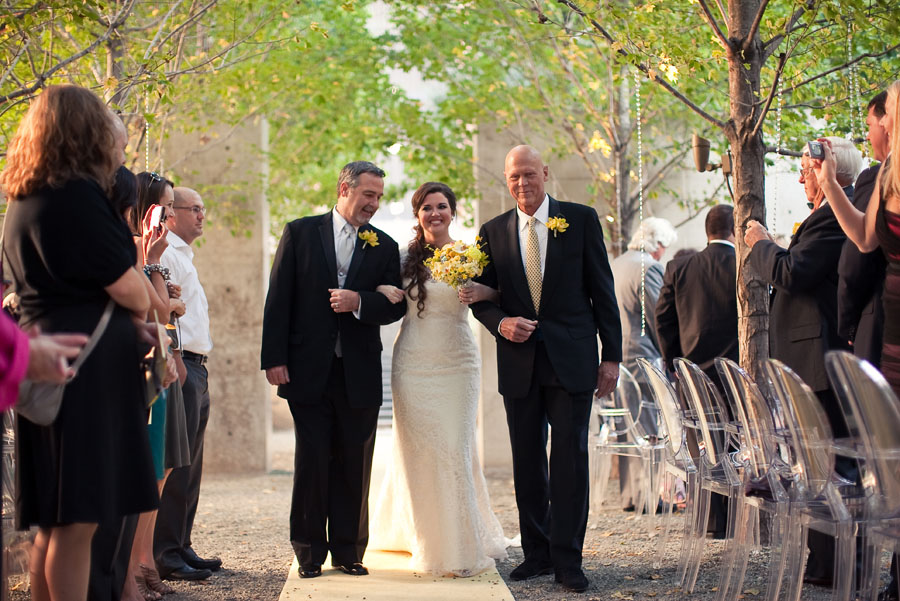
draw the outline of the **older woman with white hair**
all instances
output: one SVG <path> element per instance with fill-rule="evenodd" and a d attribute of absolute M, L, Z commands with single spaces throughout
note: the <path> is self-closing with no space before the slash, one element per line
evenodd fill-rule
<path fill-rule="evenodd" d="M 623 332 L 623 363 L 628 368 L 633 368 L 637 357 L 644 357 L 661 365 L 661 356 L 656 331 L 655 307 L 663 282 L 664 269 L 660 261 L 666 249 L 676 241 L 677 233 L 670 222 L 661 218 L 651 217 L 643 220 L 628 244 L 627 251 L 612 261 L 611 266 L 614 275 L 615 291 Z M 623 507 L 627 510 L 633 509 L 637 491 L 638 464 L 627 458 L 620 458 L 620 485 Z M 652 428 L 652 419 L 644 425 Z"/>
<path fill-rule="evenodd" d="M 632 236 L 626 251 L 611 262 L 615 283 L 615 288 L 623 329 L 623 361 L 628 362 L 640 357 L 658 359 L 660 355 L 655 332 L 655 305 L 662 284 L 664 268 L 660 261 L 665 251 L 677 238 L 677 233 L 670 222 L 661 218 L 651 217 L 643 220 Z"/>

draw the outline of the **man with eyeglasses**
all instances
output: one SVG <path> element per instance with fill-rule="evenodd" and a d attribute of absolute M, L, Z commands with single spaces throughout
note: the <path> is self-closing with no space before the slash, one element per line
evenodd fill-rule
<path fill-rule="evenodd" d="M 799 183 L 803 184 L 811 213 L 797 228 L 787 249 L 779 247 L 759 222 L 752 220 L 745 225 L 744 241 L 751 249 L 749 259 L 757 274 L 771 286 L 769 324 L 770 356 L 781 361 L 797 373 L 815 392 L 828 418 L 834 436 L 839 439 L 849 435 L 840 407 L 827 379 L 824 358 L 826 351 L 848 349 L 847 341 L 838 334 L 837 311 L 838 263 L 846 238 L 812 170 L 808 147 L 802 155 Z M 824 586 L 832 586 L 834 538 L 810 529 L 808 540 L 809 553 L 804 582 Z M 829 137 L 836 158 L 838 179 L 848 197 L 852 199 L 854 182 L 861 169 L 861 154 L 850 141 L 836 137 Z M 837 457 L 835 468 L 845 478 L 855 480 L 859 471 L 855 461 L 844 457 Z"/>
<path fill-rule="evenodd" d="M 182 355 L 188 375 L 183 385 L 184 402 L 191 456 L 191 465 L 174 469 L 168 478 L 161 497 L 154 538 L 154 552 L 159 573 L 162 578 L 173 580 L 203 580 L 221 567 L 221 560 L 200 558 L 192 548 L 191 532 L 198 505 L 202 468 L 205 429 L 209 418 L 210 402 L 208 387 L 207 357 L 212 348 L 209 325 L 208 302 L 193 261 L 192 242 L 202 236 L 206 210 L 200 195 L 190 188 L 176 187 L 174 191 L 174 203 L 167 223 L 169 244 L 161 259 L 161 263 L 170 270 L 172 280 L 180 284 L 186 312 L 179 320 Z"/>

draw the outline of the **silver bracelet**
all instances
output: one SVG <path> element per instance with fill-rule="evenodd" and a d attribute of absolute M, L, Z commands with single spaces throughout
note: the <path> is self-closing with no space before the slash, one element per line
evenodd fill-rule
<path fill-rule="evenodd" d="M 170 279 L 170 273 L 169 269 L 161 264 L 147 264 L 143 266 L 143 270 L 145 274 L 148 278 L 152 276 L 150 275 L 155 272 L 159 273 L 167 283 Z"/>

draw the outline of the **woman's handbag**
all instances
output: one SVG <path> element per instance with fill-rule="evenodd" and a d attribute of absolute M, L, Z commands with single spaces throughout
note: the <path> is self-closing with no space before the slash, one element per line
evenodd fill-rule
<path fill-rule="evenodd" d="M 21 382 L 19 389 L 19 396 L 15 408 L 18 414 L 38 425 L 47 426 L 54 422 L 58 414 L 66 385 L 75 377 L 80 366 L 84 363 L 103 334 L 109 322 L 116 304 L 114 300 L 110 298 L 99 321 L 87 343 L 71 366 L 75 373 L 63 384 L 58 384 L 43 382 L 35 382 L 26 379 Z"/>

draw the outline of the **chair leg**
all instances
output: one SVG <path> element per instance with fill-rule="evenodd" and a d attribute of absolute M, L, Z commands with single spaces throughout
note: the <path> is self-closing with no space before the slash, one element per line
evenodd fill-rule
<path fill-rule="evenodd" d="M 770 555 L 767 578 L 766 601 L 777 601 L 780 592 L 789 550 L 788 529 L 788 507 L 776 507 L 776 513 L 772 516 L 769 541 L 770 545 Z"/>
<path fill-rule="evenodd" d="M 806 560 L 806 548 L 808 532 L 808 527 L 803 517 L 804 516 L 796 515 L 791 518 L 792 523 L 789 528 L 790 532 L 789 536 L 790 542 L 790 554 L 788 558 L 790 592 L 787 601 L 800 601 L 803 583 L 803 575 L 805 570 Z"/>
<path fill-rule="evenodd" d="M 833 574 L 833 587 L 832 601 L 845 601 L 850 599 L 855 585 L 856 543 L 855 528 L 853 522 L 845 522 L 836 526 L 834 567 Z"/>
<path fill-rule="evenodd" d="M 733 503 L 729 497 L 728 516 L 728 533 L 730 537 L 726 543 L 726 547 L 722 555 L 721 568 L 717 593 L 715 601 L 725 601 L 729 598 L 729 589 L 734 575 L 737 555 L 743 551 L 746 531 L 742 515 L 746 510 L 746 504 L 742 502 Z"/>
<path fill-rule="evenodd" d="M 689 560 L 690 564 L 687 576 L 685 591 L 690 593 L 693 592 L 698 575 L 700 566 L 702 562 L 706 538 L 706 530 L 708 521 L 710 505 L 710 491 L 703 488 L 701 483 L 699 487 L 698 507 L 696 512 L 697 518 L 694 524 L 692 535 L 692 542 Z"/>
<path fill-rule="evenodd" d="M 686 502 L 681 551 L 679 557 L 678 573 L 679 575 L 679 584 L 685 592 L 689 592 L 686 586 L 687 574 L 691 552 L 693 545 L 693 532 L 695 523 L 697 519 L 697 510 L 699 502 L 699 479 L 697 473 L 688 473 L 686 483 Z"/>
<path fill-rule="evenodd" d="M 661 568 L 665 555 L 669 541 L 673 517 L 673 509 L 674 503 L 669 503 L 666 508 L 666 513 L 663 520 L 661 537 L 658 541 L 657 549 L 654 555 L 653 568 L 657 570 Z M 660 465 L 660 475 L 663 485 L 663 490 L 668 491 L 674 491 L 675 485 L 675 477 L 667 472 L 664 465 Z"/>
<path fill-rule="evenodd" d="M 593 449 L 589 457 L 591 478 L 590 485 L 590 508 L 592 512 L 596 514 L 600 511 L 606 496 L 606 492 L 609 485 L 609 476 L 611 469 L 611 454 L 600 449 Z"/>

